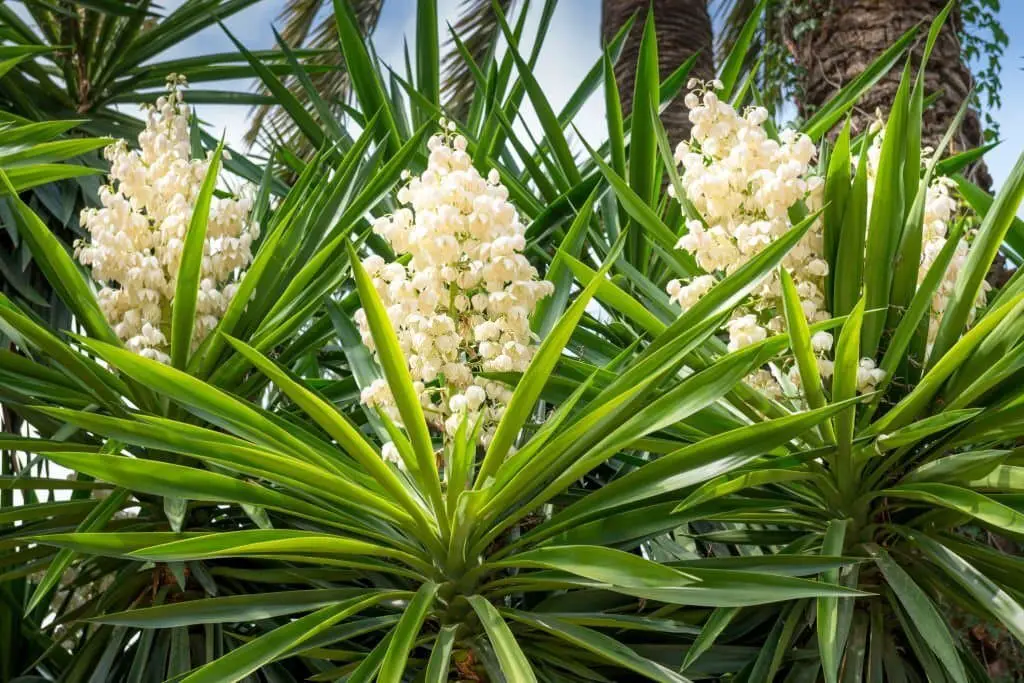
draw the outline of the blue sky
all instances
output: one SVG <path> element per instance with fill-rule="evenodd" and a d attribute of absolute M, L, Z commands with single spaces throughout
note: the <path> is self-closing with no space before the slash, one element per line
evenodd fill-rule
<path fill-rule="evenodd" d="M 558 6 L 535 74 L 557 110 L 599 56 L 600 14 L 596 0 L 562 0 Z M 988 155 L 988 164 L 997 185 L 1005 179 L 1024 147 L 1024 125 L 1020 119 L 1024 104 L 1024 0 L 1003 0 L 999 18 L 1011 41 L 1005 53 L 1002 75 L 1002 108 L 992 114 L 1000 124 L 1003 143 Z M 413 40 L 415 15 L 415 0 L 388 0 L 373 39 L 378 52 L 385 61 L 400 65 L 404 39 Z M 265 49 L 273 46 L 273 37 L 270 27 L 283 3 L 279 0 L 264 0 L 226 21 L 228 27 L 249 49 Z M 239 107 L 204 105 L 198 112 L 216 133 L 224 131 L 229 142 L 238 144 L 247 129 L 247 109 Z M 202 52 L 231 51 L 232 44 L 218 27 L 207 31 L 175 47 L 168 57 L 190 56 Z M 587 140 L 599 141 L 604 136 L 603 103 L 593 99 L 582 110 L 575 123 Z M 442 22 L 452 19 L 457 13 L 460 0 L 438 0 Z M 234 89 L 247 89 L 245 82 L 230 82 L 223 87 Z M 530 25 L 535 25 L 541 3 L 534 3 Z M 181 0 L 163 3 L 168 12 L 181 4 Z"/>
<path fill-rule="evenodd" d="M 997 187 L 1008 175 L 1024 148 L 1024 122 L 1021 118 L 1021 113 L 1024 109 L 1024 0 L 1002 0 L 1002 8 L 999 14 L 999 19 L 1010 40 L 1003 57 L 1001 98 L 1002 106 L 993 115 L 999 124 L 1002 143 L 987 155 L 987 163 Z"/>

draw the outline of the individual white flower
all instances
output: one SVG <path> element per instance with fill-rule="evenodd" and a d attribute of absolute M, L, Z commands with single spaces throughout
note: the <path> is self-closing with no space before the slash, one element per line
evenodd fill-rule
<path fill-rule="evenodd" d="M 145 130 L 138 136 L 138 149 L 130 150 L 123 139 L 107 147 L 104 154 L 110 162 L 110 183 L 99 191 L 100 207 L 82 210 L 80 220 L 90 239 L 76 243 L 74 252 L 81 263 L 91 267 L 92 278 L 103 285 L 98 292 L 99 306 L 116 333 L 134 353 L 168 363 L 170 314 L 185 237 L 195 203 L 209 168 L 210 158 L 194 159 L 191 155 L 189 108 L 184 101 L 185 77 L 169 75 L 166 94 L 148 109 Z M 252 260 L 251 246 L 260 231 L 249 219 L 253 200 L 247 196 L 212 199 L 204 245 L 192 343 L 195 348 L 218 323 L 236 290 L 239 274 Z"/>
<path fill-rule="evenodd" d="M 404 460 L 401 457 L 397 447 L 393 442 L 388 442 L 383 445 L 382 449 L 381 456 L 384 461 L 393 463 L 399 469 L 404 471 L 406 469 Z"/>
<path fill-rule="evenodd" d="M 877 385 L 885 379 L 886 373 L 882 370 L 876 367 L 875 360 L 868 358 L 861 358 L 857 371 L 857 388 L 859 393 L 867 393 L 873 391 Z"/>
<path fill-rule="evenodd" d="M 703 275 L 692 278 L 685 286 L 680 280 L 673 280 L 668 283 L 667 290 L 672 300 L 679 304 L 682 309 L 686 310 L 694 305 L 713 287 L 716 282 L 715 278 L 710 275 Z"/>
<path fill-rule="evenodd" d="M 768 334 L 767 330 L 758 324 L 755 316 L 751 314 L 737 316 L 726 325 L 729 335 L 728 351 L 736 351 L 752 344 L 762 341 L 767 338 Z"/>
<path fill-rule="evenodd" d="M 430 138 L 427 169 L 417 177 L 410 174 L 397 196 L 403 207 L 393 214 L 374 221 L 373 230 L 390 243 L 396 253 L 409 255 L 408 263 L 386 263 L 374 255 L 364 262 L 391 320 L 426 412 L 443 424 L 452 435 L 466 417 L 472 425 L 483 414 L 483 440 L 487 443 L 511 394 L 506 386 L 480 378 L 482 372 L 523 372 L 529 364 L 537 347 L 528 322 L 539 300 L 553 291 L 552 283 L 537 280 L 537 272 L 522 253 L 526 246 L 525 229 L 495 169 L 483 177 L 473 165 L 464 136 L 451 134 L 453 127 L 442 121 L 444 133 Z M 361 401 L 385 410 L 393 400 L 385 386 L 364 389 Z M 355 317 L 364 343 L 373 350 L 373 339 L 362 310 Z"/>
<path fill-rule="evenodd" d="M 467 409 L 468 403 L 466 396 L 462 394 L 454 394 L 449 400 L 449 408 L 453 414 L 463 412 Z"/>
<path fill-rule="evenodd" d="M 833 336 L 829 333 L 825 331 L 820 331 L 811 336 L 811 345 L 814 352 L 820 354 L 825 353 L 832 349 L 833 341 Z"/>

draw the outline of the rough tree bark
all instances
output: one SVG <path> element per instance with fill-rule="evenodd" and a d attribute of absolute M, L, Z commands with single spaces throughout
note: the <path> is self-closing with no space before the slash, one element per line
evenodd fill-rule
<path fill-rule="evenodd" d="M 790 43 L 794 58 L 803 71 L 798 81 L 802 90 L 801 109 L 812 110 L 823 104 L 844 85 L 857 76 L 880 54 L 914 25 L 927 26 L 946 4 L 946 0 L 815 0 L 807 3 L 800 16 L 816 21 L 816 26 Z M 922 136 L 924 144 L 937 145 L 972 87 L 971 73 L 963 59 L 958 33 L 963 29 L 959 8 L 955 7 L 939 35 L 925 72 L 926 94 L 940 93 L 938 99 L 924 114 Z M 853 115 L 853 128 L 862 131 L 875 117 L 876 108 L 886 112 L 898 88 L 901 70 L 893 69 L 862 98 Z M 952 153 L 980 146 L 984 141 L 981 123 L 977 111 L 970 109 L 954 140 Z M 991 190 L 992 179 L 984 163 L 980 161 L 969 170 L 968 176 L 983 189 Z M 995 287 L 1001 287 L 1012 273 L 1006 269 L 1004 258 L 1000 255 L 987 279 Z M 912 53 L 912 64 L 915 69 L 919 65 L 924 41 L 919 40 Z"/>
<path fill-rule="evenodd" d="M 706 0 L 602 0 L 602 39 L 606 45 L 630 17 L 636 15 L 636 21 L 624 43 L 622 52 L 615 66 L 615 74 L 624 113 L 628 114 L 631 110 L 636 68 L 644 20 L 649 7 L 653 7 L 659 54 L 660 77 L 665 78 L 695 52 L 700 52 L 692 76 L 707 79 L 713 78 L 712 28 Z M 674 145 L 688 136 L 690 125 L 682 96 L 668 106 L 661 116 L 670 142 Z"/>

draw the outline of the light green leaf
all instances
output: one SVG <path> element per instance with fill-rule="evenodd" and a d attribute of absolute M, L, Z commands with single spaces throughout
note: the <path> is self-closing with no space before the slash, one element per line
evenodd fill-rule
<path fill-rule="evenodd" d="M 734 476 L 724 475 L 702 485 L 674 509 L 673 513 L 681 512 L 708 501 L 727 496 L 745 489 L 780 483 L 813 479 L 815 475 L 811 473 L 797 470 L 771 469 L 765 468 L 755 470 Z"/>
<path fill-rule="evenodd" d="M 982 413 L 983 409 L 971 409 L 947 410 L 935 415 L 930 416 L 889 433 L 882 434 L 878 438 L 878 446 L 884 450 L 890 450 L 917 443 L 933 435 L 956 426 Z"/>
<path fill-rule="evenodd" d="M 434 643 L 424 676 L 425 683 L 447 683 L 449 678 L 451 654 L 453 649 L 458 625 L 446 625 L 441 627 Z"/>
<path fill-rule="evenodd" d="M 1001 490 L 1015 478 L 1004 478 L 1008 472 L 999 466 L 1010 456 L 1011 452 L 1003 450 L 981 450 L 958 453 L 927 462 L 911 472 L 904 478 L 902 482 L 933 482 L 968 485 L 974 488 L 990 488 Z"/>
<path fill-rule="evenodd" d="M 222 140 L 211 158 L 201 189 L 195 200 L 191 218 L 182 249 L 171 313 L 171 337 L 170 341 L 172 365 L 181 370 L 187 365 L 188 357 L 192 344 L 197 305 L 197 296 L 200 283 L 209 214 L 214 191 L 218 180 L 223 144 Z"/>
<path fill-rule="evenodd" d="M 811 344 L 811 336 L 800 297 L 789 273 L 784 267 L 779 267 L 779 274 L 782 290 L 785 317 L 790 338 L 791 349 L 796 360 L 801 380 L 801 385 L 808 404 L 812 408 L 819 408 L 826 405 L 818 363 Z M 830 420 L 821 424 L 822 430 L 829 441 L 834 443 L 835 439 Z"/>
<path fill-rule="evenodd" d="M 901 604 L 908 614 L 912 626 L 943 665 L 947 673 L 958 683 L 967 683 L 968 679 L 955 644 L 943 617 L 927 595 L 901 566 L 894 561 L 884 549 L 876 547 L 873 551 L 876 563 Z"/>
<path fill-rule="evenodd" d="M 915 25 L 889 47 L 855 78 L 847 83 L 805 122 L 800 129 L 813 139 L 818 140 L 828 132 L 861 98 L 863 94 L 869 90 L 895 66 L 914 40 L 919 29 Z"/>
<path fill-rule="evenodd" d="M 499 568 L 533 568 L 558 570 L 567 572 L 616 587 L 654 587 L 677 586 L 693 583 L 695 579 L 686 573 L 646 559 L 638 555 L 618 550 L 593 546 L 554 546 L 539 548 L 514 555 L 506 559 L 487 565 Z"/>
<path fill-rule="evenodd" d="M 688 679 L 653 661 L 641 656 L 618 640 L 597 631 L 540 613 L 533 613 L 515 610 L 501 610 L 508 617 L 533 628 L 539 629 L 576 647 L 588 651 L 604 660 L 640 674 L 651 680 L 661 683 L 689 683 Z"/>
<path fill-rule="evenodd" d="M 0 182 L 11 195 L 5 199 L 12 208 L 19 235 L 23 238 L 32 253 L 34 261 L 44 273 L 48 282 L 92 337 L 114 344 L 120 344 L 120 341 L 107 322 L 99 307 L 92 289 L 62 243 L 32 210 L 17 195 L 9 175 L 0 168 Z"/>
<path fill-rule="evenodd" d="M 719 96 L 727 102 L 731 99 L 743 67 L 748 62 L 750 48 L 756 32 L 761 23 L 762 17 L 768 4 L 767 0 L 761 0 L 751 11 L 738 34 L 736 40 L 718 72 L 718 79 L 724 84 Z"/>
<path fill-rule="evenodd" d="M 714 610 L 705 623 L 699 635 L 687 650 L 680 671 L 685 671 L 707 651 L 740 611 L 740 607 L 722 607 Z"/>
<path fill-rule="evenodd" d="M 426 582 L 418 589 L 392 633 L 391 641 L 381 664 L 377 680 L 381 683 L 401 683 L 413 644 L 434 602 L 439 586 L 432 582 Z"/>
<path fill-rule="evenodd" d="M 350 244 L 349 257 L 352 266 L 361 302 L 377 349 L 377 355 L 412 445 L 416 459 L 415 473 L 421 486 L 425 487 L 443 529 L 447 525 L 447 515 L 442 496 L 438 471 L 435 462 L 433 443 L 425 420 L 420 400 L 414 389 L 408 366 L 392 324 L 371 280 Z"/>
<path fill-rule="evenodd" d="M 981 226 L 971 243 L 966 262 L 960 271 L 953 293 L 945 310 L 926 367 L 927 371 L 934 368 L 952 351 L 963 332 L 989 269 L 1010 227 L 1024 196 L 1024 154 L 1018 160 L 996 197 L 993 205 L 985 215 Z"/>
<path fill-rule="evenodd" d="M 816 623 L 822 666 L 827 683 L 838 683 L 838 671 L 842 659 L 841 644 L 838 638 L 839 616 L 839 599 L 834 597 L 821 597 L 816 600 L 817 616 Z M 828 524 L 821 550 L 822 555 L 843 555 L 848 520 L 833 520 Z M 839 569 L 831 569 L 823 573 L 822 578 L 824 582 L 835 584 L 839 582 Z"/>
<path fill-rule="evenodd" d="M 872 429 L 876 433 L 901 427 L 908 424 L 917 417 L 939 391 L 944 383 L 964 362 L 998 324 L 1024 300 L 1024 291 L 1017 296 L 1003 303 L 1000 307 L 984 316 L 970 331 L 961 338 L 933 365 L 927 370 L 914 390 L 884 416 L 875 422 Z"/>
<path fill-rule="evenodd" d="M 614 261 L 622 244 L 621 240 L 609 254 L 604 265 L 592 282 L 585 287 L 539 347 L 526 371 L 520 379 L 495 431 L 477 475 L 476 488 L 481 488 L 496 471 L 507 456 L 520 430 L 530 414 L 546 382 L 602 280 Z"/>
<path fill-rule="evenodd" d="M 325 400 L 303 386 L 280 367 L 243 342 L 229 337 L 229 343 L 270 379 L 304 411 L 306 415 L 318 424 L 350 454 L 418 521 L 422 530 L 429 535 L 436 533 L 422 507 L 409 493 L 401 481 L 346 416 Z"/>
<path fill-rule="evenodd" d="M 527 658 L 520 647 L 508 626 L 496 608 L 483 597 L 474 595 L 467 598 L 483 626 L 499 660 L 502 672 L 506 680 L 527 683 L 536 683 L 537 679 Z"/>
<path fill-rule="evenodd" d="M 893 497 L 936 505 L 950 509 L 976 519 L 999 529 L 1015 534 L 1024 534 L 1024 514 L 980 493 L 949 484 L 924 482 L 926 483 L 908 483 L 880 491 L 876 495 Z"/>
<path fill-rule="evenodd" d="M 993 614 L 1005 628 L 1011 632 L 1019 641 L 1024 642 L 1024 607 L 1013 597 L 987 577 L 969 562 L 942 544 L 923 534 L 915 531 L 901 530 L 911 542 L 919 547 L 951 578 L 971 595 L 983 609 Z"/>
<path fill-rule="evenodd" d="M 232 623 L 266 619 L 301 612 L 316 610 L 348 600 L 354 597 L 366 598 L 367 591 L 361 588 L 339 588 L 333 589 L 295 590 L 253 594 L 245 594 L 190 600 L 107 614 L 92 618 L 91 622 L 147 628 L 169 628 L 199 624 Z"/>
<path fill-rule="evenodd" d="M 29 614 L 50 592 L 60 581 L 74 559 L 74 552 L 69 549 L 62 549 L 50 562 L 45 575 L 38 583 L 25 610 Z M 77 527 L 76 532 L 93 532 L 103 527 L 123 505 L 128 497 L 128 491 L 124 489 L 117 489 L 98 505 L 92 509 Z"/>
<path fill-rule="evenodd" d="M 864 296 L 867 309 L 887 308 L 889 304 L 896 250 L 904 222 L 905 193 L 903 171 L 905 148 L 904 136 L 907 124 L 911 76 L 908 63 L 905 69 L 887 121 L 877 171 L 869 218 L 865 259 L 869 267 L 864 272 Z M 863 322 L 861 345 L 863 355 L 873 359 L 876 355 L 886 321 L 885 316 L 871 316 Z"/>
<path fill-rule="evenodd" d="M 228 654 L 198 669 L 185 678 L 181 683 L 233 683 L 240 680 L 346 618 L 393 596 L 393 594 L 382 593 L 366 598 L 355 598 L 329 606 L 289 623 L 246 643 Z"/>

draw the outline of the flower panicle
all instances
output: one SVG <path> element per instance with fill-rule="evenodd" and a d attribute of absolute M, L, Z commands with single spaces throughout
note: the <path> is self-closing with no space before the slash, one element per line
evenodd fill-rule
<path fill-rule="evenodd" d="M 693 306 L 725 275 L 732 273 L 793 227 L 789 212 L 801 203 L 811 211 L 821 206 L 824 180 L 811 168 L 816 150 L 809 136 L 784 128 L 776 140 L 770 138 L 764 125 L 770 115 L 764 107 L 749 107 L 742 112 L 717 97 L 720 82 L 691 79 L 685 101 L 692 126 L 691 137 L 677 146 L 674 159 L 683 167 L 681 178 L 687 199 L 704 219 L 687 221 L 687 232 L 676 245 L 689 253 L 706 273 L 684 280 L 671 280 L 666 287 L 670 299 L 685 309 Z M 819 218 L 781 263 L 792 277 L 806 319 L 810 324 L 830 319 L 823 288 L 830 268 L 824 256 L 823 225 Z M 781 282 L 774 272 L 757 288 L 726 325 L 729 351 L 736 351 L 785 330 Z M 917 280 L 922 281 L 946 243 L 951 225 L 962 209 L 952 179 L 937 176 L 927 186 L 924 211 L 922 253 Z M 928 330 L 928 344 L 933 343 L 941 317 L 966 261 L 968 242 L 960 237 L 950 263 L 931 302 Z M 752 385 L 777 398 L 785 394 L 784 385 L 800 390 L 799 369 L 791 363 L 781 383 L 781 370 L 762 368 L 747 379 Z M 871 127 L 872 143 L 866 156 L 869 204 L 874 192 L 884 130 L 880 119 Z M 860 392 L 871 392 L 886 377 L 873 358 L 863 358 L 858 365 L 857 385 Z M 832 361 L 827 357 L 833 343 L 830 333 L 819 332 L 811 339 L 820 375 L 826 379 L 832 376 Z M 979 294 L 975 309 L 985 303 L 986 289 Z"/>
<path fill-rule="evenodd" d="M 526 249 L 525 227 L 495 169 L 483 176 L 472 163 L 465 138 L 455 132 L 455 124 L 441 120 L 442 132 L 429 138 L 427 168 L 419 175 L 405 173 L 397 197 L 402 206 L 395 213 L 379 218 L 372 228 L 399 254 L 407 255 L 409 261 L 387 263 L 376 254 L 365 259 L 363 264 L 369 274 L 393 324 L 425 412 L 443 424 L 445 431 L 452 436 L 468 413 L 471 425 L 482 415 L 482 440 L 487 443 L 512 393 L 504 383 L 484 377 L 483 373 L 513 373 L 525 371 L 535 353 L 535 340 L 529 320 L 539 300 L 553 292 L 551 283 L 538 279 L 538 273 L 522 252 Z M 362 391 L 362 402 L 385 411 L 397 421 L 392 395 L 382 379 Z M 364 344 L 375 348 L 363 310 L 355 314 Z"/>
<path fill-rule="evenodd" d="M 98 293 L 100 307 L 113 329 L 131 351 L 164 362 L 169 362 L 169 322 L 184 242 L 196 200 L 210 166 L 210 154 L 198 159 L 192 157 L 190 130 L 191 111 L 185 100 L 186 77 L 172 73 L 168 78 L 166 93 L 146 107 L 146 128 L 138 135 L 138 149 L 131 149 L 123 139 L 113 143 L 103 151 L 110 164 L 109 182 L 99 192 L 100 207 L 83 209 L 80 222 L 90 237 L 75 244 L 77 260 L 90 267 L 92 276 L 101 286 Z M 212 199 L 203 254 L 192 343 L 195 348 L 217 324 L 236 291 L 241 272 L 252 262 L 252 243 L 259 237 L 259 227 L 250 220 L 253 199 L 247 190 L 237 197 Z"/>

